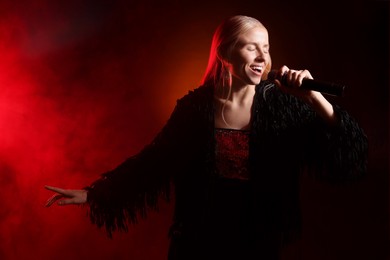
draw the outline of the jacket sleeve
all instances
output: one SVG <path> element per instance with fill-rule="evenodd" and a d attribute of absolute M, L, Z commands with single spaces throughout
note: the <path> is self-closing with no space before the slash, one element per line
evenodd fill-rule
<path fill-rule="evenodd" d="M 169 200 L 171 178 L 174 172 L 183 161 L 177 156 L 181 153 L 179 148 L 183 145 L 185 128 L 188 124 L 183 99 L 177 102 L 176 106 L 167 123 L 151 143 L 146 146 L 137 154 L 129 158 L 114 169 L 101 175 L 101 177 L 85 188 L 88 192 L 87 198 L 87 202 L 89 206 L 89 216 L 93 224 L 105 228 L 109 237 L 112 237 L 112 232 L 118 230 L 127 231 L 128 223 L 136 223 L 139 216 L 145 219 L 148 208 L 158 210 L 158 199 L 162 197 Z"/>
<path fill-rule="evenodd" d="M 324 121 L 308 108 L 304 108 L 312 114 L 311 119 L 308 124 L 303 133 L 306 138 L 304 154 L 310 170 L 317 178 L 327 180 L 332 182 L 341 183 L 357 180 L 364 176 L 366 172 L 368 156 L 368 139 L 364 131 L 353 117 L 346 111 L 336 105 L 332 105 L 335 113 L 339 120 L 339 125 L 332 127 L 325 124 Z"/>
<path fill-rule="evenodd" d="M 310 106 L 293 96 L 282 93 L 276 86 L 268 89 L 264 95 L 264 102 L 268 104 L 267 108 L 270 112 L 271 118 L 277 118 L 277 121 L 271 121 L 269 128 L 278 129 L 286 129 L 293 134 L 287 139 L 297 139 L 291 141 L 300 152 L 302 160 L 302 167 L 306 168 L 310 173 L 320 179 L 338 183 L 347 182 L 360 179 L 366 172 L 368 152 L 368 140 L 366 135 L 355 119 L 346 111 L 337 105 L 332 104 L 339 121 L 338 125 L 334 126 L 329 126 L 325 122 Z"/>

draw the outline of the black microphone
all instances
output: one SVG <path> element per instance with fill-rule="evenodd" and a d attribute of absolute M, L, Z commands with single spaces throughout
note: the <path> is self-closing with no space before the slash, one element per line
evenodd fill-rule
<path fill-rule="evenodd" d="M 320 92 L 324 94 L 340 97 L 344 96 L 344 93 L 345 85 L 342 85 L 334 83 L 316 80 L 304 78 L 302 81 L 301 88 L 309 90 L 312 90 Z M 285 73 L 282 77 L 278 77 L 277 75 L 278 71 L 274 70 L 273 70 L 268 73 L 268 80 L 272 80 L 272 81 L 276 79 L 280 80 L 282 84 L 285 84 L 287 75 L 287 73 Z"/>

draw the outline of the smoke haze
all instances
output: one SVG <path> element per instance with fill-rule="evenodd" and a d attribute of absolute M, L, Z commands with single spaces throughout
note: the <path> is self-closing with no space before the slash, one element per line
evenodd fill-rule
<path fill-rule="evenodd" d="M 178 98 L 198 86 L 206 66 L 213 31 L 221 20 L 232 14 L 251 14 L 263 21 L 270 32 L 271 51 L 275 67 L 288 62 L 294 67 L 311 66 L 319 77 L 331 74 L 335 79 L 355 86 L 347 101 L 340 101 L 361 123 L 372 143 L 372 172 L 368 184 L 360 184 L 346 192 L 338 189 L 326 193 L 333 204 L 324 206 L 326 213 L 315 207 L 317 202 L 307 201 L 303 204 L 310 206 L 306 214 L 319 220 L 307 224 L 317 232 L 307 234 L 328 245 L 310 243 L 309 239 L 302 244 L 306 250 L 301 259 L 346 259 L 345 255 L 354 255 L 350 259 L 381 259 L 386 244 L 387 223 L 388 145 L 388 128 L 383 126 L 383 122 L 388 122 L 388 78 L 378 77 L 375 73 L 386 75 L 386 62 L 381 55 L 388 52 L 388 39 L 383 42 L 385 25 L 377 33 L 367 29 L 382 23 L 387 17 L 386 1 L 376 1 L 368 11 L 362 1 L 352 4 L 346 2 L 335 14 L 333 22 L 328 26 L 321 16 L 310 25 L 304 19 L 314 17 L 304 12 L 304 1 L 292 13 L 288 5 L 284 10 L 276 3 L 261 4 L 256 2 L 227 4 L 222 1 L 211 4 L 181 3 L 177 1 L 91 1 L 69 1 L 63 2 L 41 0 L 22 3 L 0 1 L 0 199 L 0 260 L 21 259 L 165 259 L 168 245 L 167 235 L 172 215 L 172 204 L 160 203 L 160 213 L 153 212 L 127 233 L 116 233 L 111 241 L 103 231 L 92 225 L 86 215 L 86 209 L 77 206 L 44 208 L 45 201 L 53 194 L 43 189 L 44 184 L 67 188 L 82 188 L 142 148 L 156 135 L 168 118 Z M 300 36 L 291 40 L 285 21 L 278 18 L 280 13 L 289 19 L 291 26 L 302 26 L 301 35 L 309 38 L 305 42 Z M 362 68 L 362 62 L 358 55 L 381 68 L 379 72 L 369 72 L 357 79 L 356 72 Z M 319 191 L 326 191 L 329 187 L 310 182 L 309 193 L 323 199 Z M 326 45 L 326 40 L 334 34 L 342 45 Z M 362 34 L 371 39 L 370 43 L 363 44 L 358 41 Z M 287 52 L 292 48 L 309 52 L 305 55 Z M 365 87 L 374 78 L 373 89 L 367 94 Z M 321 226 L 325 218 L 333 225 L 333 229 Z M 340 239 L 335 242 L 330 239 L 339 228 Z M 349 233 L 359 227 L 360 237 Z M 368 107 L 361 106 L 367 98 L 372 101 Z M 332 219 L 341 211 L 343 215 L 340 219 Z M 338 253 L 341 258 L 335 258 L 329 251 Z M 302 17 L 293 24 L 291 17 Z M 345 239 L 349 241 L 342 247 L 338 245 Z M 310 43 L 317 47 L 300 48 Z M 299 259 L 291 254 L 284 259 Z M 360 226 L 366 222 L 375 223 L 370 226 Z M 320 39 L 322 46 L 317 45 L 314 39 Z M 331 27 L 335 32 L 322 30 Z M 372 20 L 367 26 L 367 17 Z M 369 51 L 362 49 L 367 44 Z M 346 71 L 337 71 L 338 66 Z M 355 23 L 360 29 L 352 28 Z M 334 10 L 326 5 L 326 10 Z M 329 58 L 331 52 L 335 58 Z M 345 35 L 346 28 L 350 35 Z"/>

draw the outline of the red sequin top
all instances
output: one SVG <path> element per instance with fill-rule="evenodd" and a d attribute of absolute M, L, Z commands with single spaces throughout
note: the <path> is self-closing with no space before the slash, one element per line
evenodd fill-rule
<path fill-rule="evenodd" d="M 249 130 L 237 130 L 231 129 L 215 128 L 216 148 L 216 165 L 218 174 L 222 177 L 231 179 L 235 179 L 248 180 L 249 178 L 248 166 L 249 144 Z"/>

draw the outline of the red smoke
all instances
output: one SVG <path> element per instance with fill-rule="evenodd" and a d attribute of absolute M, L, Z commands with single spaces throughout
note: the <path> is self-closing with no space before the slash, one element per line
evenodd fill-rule
<path fill-rule="evenodd" d="M 269 29 L 274 64 L 291 64 L 295 67 L 313 67 L 319 76 L 337 75 L 337 68 L 348 83 L 352 83 L 346 104 L 366 129 L 371 143 L 373 171 L 370 183 L 333 193 L 333 201 L 325 187 L 311 193 L 313 201 L 306 210 L 309 221 L 306 227 L 309 232 L 305 254 L 308 259 L 336 259 L 332 253 L 352 259 L 379 259 L 385 244 L 383 222 L 388 222 L 386 213 L 388 204 L 382 203 L 387 197 L 388 158 L 384 122 L 388 122 L 388 88 L 382 75 L 388 75 L 383 59 L 389 43 L 379 38 L 371 28 L 381 28 L 383 9 L 366 8 L 363 4 L 351 6 L 341 0 L 336 6 L 293 2 L 288 6 L 274 2 L 266 3 L 256 0 L 247 3 L 218 1 L 201 5 L 197 0 L 184 3 L 177 1 L 105 1 L 99 0 L 53 1 L 47 0 L 21 1 L 2 0 L 0 6 L 0 260 L 43 259 L 117 259 L 154 260 L 165 259 L 168 245 L 167 234 L 172 215 L 172 204 L 161 203 L 161 214 L 151 212 L 148 219 L 131 228 L 128 234 L 115 234 L 112 240 L 90 223 L 86 215 L 86 209 L 71 206 L 44 208 L 45 201 L 53 194 L 43 189 L 45 185 L 74 188 L 84 187 L 97 178 L 100 173 L 111 169 L 144 147 L 155 135 L 167 120 L 178 98 L 198 85 L 205 69 L 213 31 L 221 20 L 231 14 L 247 14 L 260 18 Z M 363 66 L 373 64 L 379 69 L 356 76 Z M 321 196 L 331 210 L 325 212 L 317 202 Z M 322 227 L 315 226 L 322 221 L 330 226 Z M 386 1 L 376 1 L 378 6 Z M 325 245 L 316 242 L 325 240 Z"/>
<path fill-rule="evenodd" d="M 167 246 L 167 228 L 170 218 L 170 208 L 163 203 L 162 212 L 169 211 L 158 216 L 152 212 L 148 224 L 142 222 L 125 236 L 118 235 L 114 240 L 108 240 L 104 232 L 96 230 L 89 222 L 85 214 L 85 209 L 65 208 L 43 208 L 44 202 L 51 194 L 42 188 L 46 184 L 74 188 L 86 186 L 101 173 L 112 168 L 128 156 L 140 149 L 149 141 L 165 120 L 157 118 L 146 88 L 152 83 L 140 81 L 147 75 L 139 75 L 138 67 L 143 66 L 142 55 L 150 46 L 150 38 L 138 50 L 126 51 L 126 34 L 109 33 L 110 10 L 103 12 L 103 6 L 69 4 L 63 5 L 43 1 L 22 7 L 15 4 L 5 5 L 7 12 L 0 17 L 0 123 L 0 174 L 2 206 L 0 213 L 0 259 L 7 259 L 126 259 L 157 259 L 164 256 Z M 149 65 L 149 71 L 155 66 Z M 122 35 L 124 42 L 119 41 Z M 168 107 L 172 109 L 173 102 Z"/>
<path fill-rule="evenodd" d="M 176 44 L 174 37 L 180 37 L 180 33 L 174 25 L 176 21 L 166 18 L 179 15 L 175 8 L 164 7 L 164 12 L 148 4 L 136 4 L 116 2 L 109 4 L 97 1 L 68 1 L 64 4 L 42 0 L 24 4 L 1 2 L 0 7 L 0 111 L 0 178 L 2 205 L 0 212 L 0 259 L 165 259 L 168 243 L 167 235 L 172 213 L 172 206 L 161 202 L 161 215 L 151 211 L 147 221 L 142 221 L 126 234 L 116 234 L 113 240 L 109 240 L 103 230 L 99 230 L 89 222 L 85 209 L 72 207 L 59 207 L 44 208 L 44 203 L 51 193 L 43 189 L 45 184 L 67 188 L 80 188 L 89 184 L 103 172 L 109 170 L 140 149 L 152 139 L 166 121 L 175 104 L 176 100 L 190 89 L 196 87 L 203 71 L 202 56 L 207 57 L 207 49 L 198 55 L 202 40 L 208 48 L 208 36 L 194 44 L 182 39 L 182 44 Z M 169 68 L 181 67 L 180 74 Z"/>

